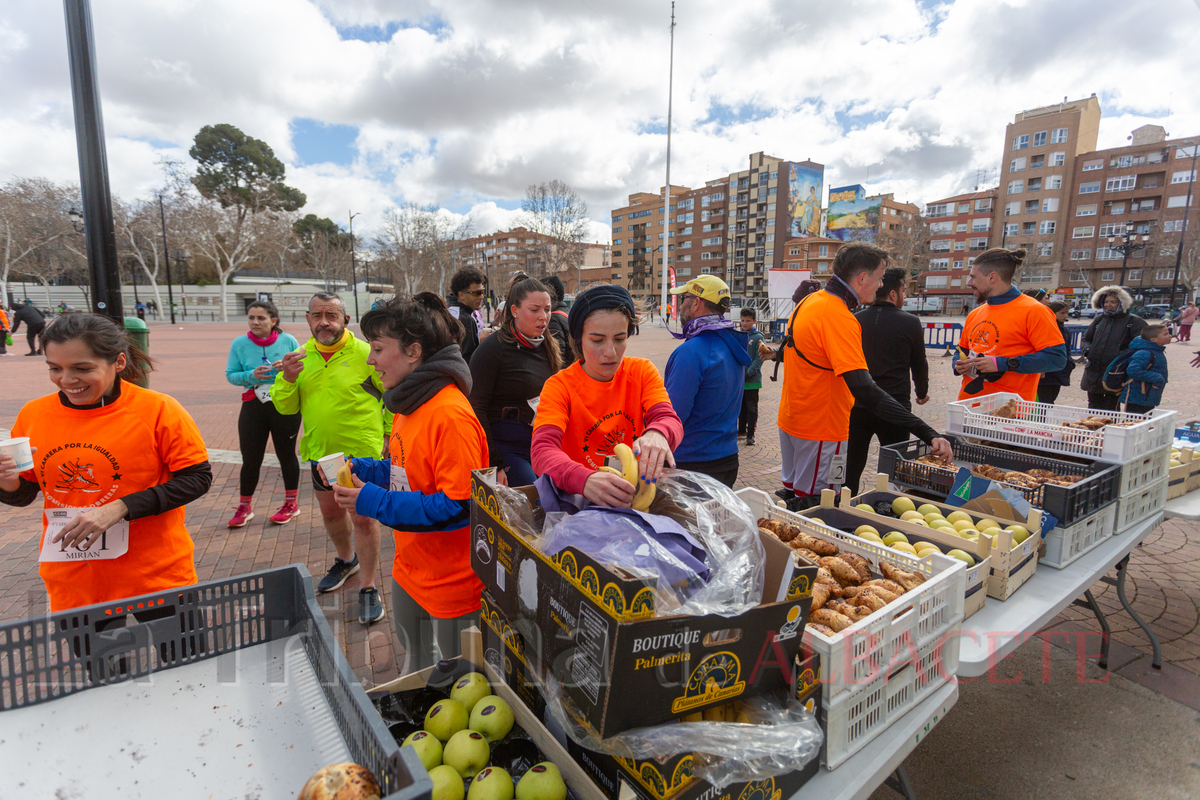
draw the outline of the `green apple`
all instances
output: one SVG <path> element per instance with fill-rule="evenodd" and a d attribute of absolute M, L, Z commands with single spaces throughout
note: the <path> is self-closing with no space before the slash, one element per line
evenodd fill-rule
<path fill-rule="evenodd" d="M 455 734 L 467 728 L 469 716 L 460 702 L 450 699 L 443 699 L 434 704 L 427 713 L 424 723 L 424 729 L 438 738 L 441 742 L 445 743 Z"/>
<path fill-rule="evenodd" d="M 861 511 L 872 514 L 876 514 L 876 513 L 873 507 L 867 504 L 859 504 L 854 507 Z"/>
<path fill-rule="evenodd" d="M 898 542 L 908 543 L 908 538 L 903 533 L 896 531 L 892 531 L 882 538 L 885 545 L 890 546 Z"/>
<path fill-rule="evenodd" d="M 938 507 L 931 504 L 923 504 L 916 509 L 916 510 L 924 516 L 928 517 L 931 514 L 937 514 L 938 516 L 942 516 L 942 511 Z"/>
<path fill-rule="evenodd" d="M 441 765 L 429 771 L 429 775 L 433 782 L 432 800 L 463 800 L 465 794 L 463 778 L 456 769 L 448 765 Z"/>
<path fill-rule="evenodd" d="M 962 511 L 953 511 L 945 517 L 952 523 L 956 523 L 960 521 L 965 521 L 973 524 L 970 515 Z"/>
<path fill-rule="evenodd" d="M 975 565 L 974 559 L 971 555 L 960 549 L 952 549 L 945 554 L 950 557 L 955 558 L 964 562 L 970 567 Z"/>
<path fill-rule="evenodd" d="M 924 521 L 924 516 L 915 510 L 907 510 L 900 514 L 900 519 L 904 521 L 920 520 Z"/>
<path fill-rule="evenodd" d="M 567 788 L 559 770 L 552 762 L 542 762 L 529 769 L 517 784 L 515 795 L 517 800 L 565 800 L 567 793 Z"/>
<path fill-rule="evenodd" d="M 511 706 L 503 699 L 494 695 L 489 695 L 479 700 L 470 715 L 469 726 L 471 730 L 477 731 L 485 736 L 491 742 L 498 741 L 508 734 L 514 724 L 514 715 Z"/>
<path fill-rule="evenodd" d="M 864 532 L 868 532 L 874 533 L 878 536 L 878 531 L 874 526 L 863 524 L 854 530 L 855 535 L 862 536 Z"/>
<path fill-rule="evenodd" d="M 480 699 L 491 694 L 491 687 L 485 676 L 477 672 L 472 672 L 459 679 L 454 685 L 450 692 L 450 698 L 459 702 L 469 714 Z"/>
<path fill-rule="evenodd" d="M 490 759 L 490 745 L 482 733 L 467 729 L 458 732 L 446 743 L 443 752 L 443 764 L 453 767 L 461 777 L 466 778 L 474 775 L 486 766 Z"/>
<path fill-rule="evenodd" d="M 468 791 L 467 800 L 513 800 L 514 794 L 514 787 L 512 778 L 506 770 L 496 767 L 487 767 L 475 776 Z"/>
<path fill-rule="evenodd" d="M 437 737 L 427 731 L 417 731 L 407 737 L 403 742 L 402 747 L 408 746 L 414 749 L 427 771 L 441 765 L 443 748 Z"/>
<path fill-rule="evenodd" d="M 897 497 L 892 502 L 891 506 L 894 514 L 903 518 L 903 514 L 911 511 L 915 511 L 915 503 L 910 499 L 906 497 Z"/>

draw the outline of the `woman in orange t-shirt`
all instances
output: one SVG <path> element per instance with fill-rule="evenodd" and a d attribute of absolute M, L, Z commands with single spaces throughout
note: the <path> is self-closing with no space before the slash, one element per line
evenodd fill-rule
<path fill-rule="evenodd" d="M 471 388 L 471 373 L 459 349 L 464 330 L 438 295 L 426 291 L 412 298 L 392 300 L 362 316 L 361 329 L 370 346 L 368 361 L 378 373 L 384 389 L 383 403 L 395 414 L 387 459 L 351 458 L 354 487 L 333 486 L 337 503 L 348 510 L 394 528 L 395 548 L 391 593 L 393 627 L 407 655 L 400 674 L 427 668 L 459 653 L 460 632 L 478 622 L 482 584 L 471 569 L 469 523 L 471 471 L 488 467 L 489 457 L 486 436 L 467 398 Z"/>
<path fill-rule="evenodd" d="M 649 360 L 624 356 L 629 335 L 634 331 L 635 312 L 632 299 L 624 287 L 603 285 L 588 289 L 575 299 L 568 316 L 570 339 L 578 361 L 545 381 L 538 406 L 531 449 L 535 473 L 549 475 L 558 489 L 583 496 L 597 506 L 630 507 L 636 488 L 618 475 L 598 471 L 618 443 L 628 444 L 639 458 L 640 478 L 655 483 L 666 466 L 675 466 L 672 452 L 684 435 L 682 423 L 672 407 L 661 376 Z"/>
<path fill-rule="evenodd" d="M 135 385 L 151 366 L 148 357 L 128 341 L 124 331 L 105 316 L 72 314 L 59 316 L 43 333 L 44 349 L 51 380 L 60 391 L 26 403 L 18 415 L 11 435 L 28 437 L 34 450 L 33 468 L 19 472 L 11 456 L 0 456 L 0 503 L 28 506 L 41 492 L 44 504 L 39 573 L 45 583 L 52 611 L 114 601 L 197 583 L 192 540 L 184 524 L 185 504 L 207 493 L 212 477 L 204 442 L 193 420 L 174 398 Z"/>

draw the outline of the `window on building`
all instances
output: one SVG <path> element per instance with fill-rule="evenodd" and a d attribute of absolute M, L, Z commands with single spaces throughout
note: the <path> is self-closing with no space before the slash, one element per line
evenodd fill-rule
<path fill-rule="evenodd" d="M 952 233 L 954 230 L 954 223 L 947 221 L 930 223 L 928 227 L 930 233 L 934 235 Z"/>
<path fill-rule="evenodd" d="M 828 257 L 829 253 L 829 245 L 818 245 L 818 256 L 823 258 Z"/>
<path fill-rule="evenodd" d="M 1178 220 L 1168 220 L 1163 223 L 1162 232 L 1183 232 L 1183 219 Z"/>
<path fill-rule="evenodd" d="M 970 203 L 963 203 L 958 205 L 958 210 L 957 208 L 959 214 L 965 214 L 970 212 Z"/>
<path fill-rule="evenodd" d="M 1007 187 L 1007 193 L 1010 195 L 1024 192 L 1024 182 L 1021 180 L 1013 180 L 1015 181 L 1010 181 Z"/>
<path fill-rule="evenodd" d="M 797 247 L 789 249 L 789 255 L 793 256 L 797 256 L 801 254 L 801 249 Z"/>
<path fill-rule="evenodd" d="M 1059 144 L 1067 142 L 1069 130 L 1068 128 L 1055 128 L 1051 134 L 1051 143 Z"/>
<path fill-rule="evenodd" d="M 975 212 L 990 211 L 992 208 L 992 198 L 983 198 L 975 201 Z"/>
<path fill-rule="evenodd" d="M 1042 178 L 1029 178 L 1027 189 L 1031 192 L 1040 191 L 1042 188 Z"/>
<path fill-rule="evenodd" d="M 939 259 L 931 259 L 929 263 L 929 269 L 933 271 L 948 270 L 950 261 L 948 258 L 941 258 Z"/>
<path fill-rule="evenodd" d="M 949 285 L 951 288 L 962 287 L 962 277 L 953 277 L 950 280 Z"/>
<path fill-rule="evenodd" d="M 991 227 L 991 218 L 974 219 L 971 224 L 971 231 L 976 232 L 989 231 Z"/>
<path fill-rule="evenodd" d="M 1057 212 L 1059 205 L 1059 198 L 1043 198 L 1041 209 L 1043 213 Z"/>
<path fill-rule="evenodd" d="M 1036 247 L 1038 256 L 1048 257 L 1053 256 L 1054 244 L 1051 242 L 1039 242 Z"/>
<path fill-rule="evenodd" d="M 1094 181 L 1092 182 L 1087 182 L 1079 184 L 1079 194 L 1098 193 L 1100 190 L 1100 181 Z"/>
<path fill-rule="evenodd" d="M 622 221 L 622 217 L 621 215 L 617 215 L 612 218 L 613 223 L 614 222 L 618 222 Z"/>
<path fill-rule="evenodd" d="M 1027 135 L 1016 136 L 1013 140 L 1012 149 L 1014 151 L 1028 148 L 1030 137 Z"/>
<path fill-rule="evenodd" d="M 1027 161 L 1026 157 L 1018 157 L 1010 161 L 1010 173 L 1024 171 L 1026 168 Z"/>
<path fill-rule="evenodd" d="M 1096 249 L 1096 260 L 1120 260 L 1123 258 L 1123 254 L 1118 249 L 1103 246 Z"/>
<path fill-rule="evenodd" d="M 1011 235 L 1015 235 L 1018 233 L 1019 225 L 1016 223 L 1006 223 L 1004 226 L 1004 233 L 1006 236 Z"/>
<path fill-rule="evenodd" d="M 1166 206 L 1168 208 L 1184 208 L 1187 204 L 1187 199 L 1186 195 L 1178 195 L 1169 197 Z M 1193 203 L 1194 205 L 1194 198 Z"/>
<path fill-rule="evenodd" d="M 1026 234 L 1032 234 L 1036 232 L 1037 226 L 1036 220 L 1028 222 L 1022 223 L 1021 233 Z"/>
<path fill-rule="evenodd" d="M 1072 238 L 1078 239 L 1095 237 L 1095 226 L 1085 226 L 1083 227 L 1075 227 L 1073 230 L 1073 234 Z"/>
<path fill-rule="evenodd" d="M 1104 204 L 1104 209 L 1105 215 L 1124 215 L 1126 208 L 1126 202 L 1113 202 L 1109 201 Z"/>
<path fill-rule="evenodd" d="M 1106 270 L 1101 272 L 1101 280 L 1105 282 L 1110 282 L 1114 280 L 1116 276 L 1115 270 Z"/>
<path fill-rule="evenodd" d="M 1173 172 L 1171 184 L 1186 183 L 1196 180 L 1196 170 L 1186 171 Z"/>
<path fill-rule="evenodd" d="M 1033 134 L 1032 143 L 1033 148 L 1034 147 L 1046 146 L 1048 136 L 1047 132 L 1038 132 Z"/>
<path fill-rule="evenodd" d="M 960 233 L 962 232 L 966 232 L 968 227 L 967 223 L 958 223 L 955 230 Z"/>
<path fill-rule="evenodd" d="M 1103 169 L 1103 159 L 1092 159 L 1083 162 L 1082 171 L 1094 171 Z"/>
<path fill-rule="evenodd" d="M 935 204 L 927 205 L 925 216 L 933 218 L 951 215 L 950 214 L 951 204 L 945 203 Z"/>
<path fill-rule="evenodd" d="M 1136 188 L 1137 175 L 1128 175 L 1126 176 L 1115 177 L 1107 179 L 1105 187 L 1105 191 L 1118 191 L 1131 190 Z"/>
<path fill-rule="evenodd" d="M 1054 233 L 1056 229 L 1056 222 L 1047 220 L 1048 221 L 1042 221 L 1039 229 L 1039 233 L 1045 235 Z"/>
<path fill-rule="evenodd" d="M 976 259 L 976 257 L 968 257 L 966 265 L 967 269 L 970 269 L 973 265 L 973 264 Z"/>
<path fill-rule="evenodd" d="M 988 246 L 989 237 L 978 237 L 970 239 L 970 250 L 986 250 Z"/>
<path fill-rule="evenodd" d="M 1060 190 L 1062 187 L 1062 175 L 1052 175 L 1047 178 L 1047 189 L 1052 190 Z"/>
<path fill-rule="evenodd" d="M 943 289 L 947 287 L 947 276 L 941 276 L 925 275 L 925 284 L 927 289 Z"/>
<path fill-rule="evenodd" d="M 1091 249 L 1073 249 L 1070 256 L 1072 260 L 1090 260 L 1091 256 Z M 1073 278 L 1070 280 L 1082 280 L 1082 278 Z"/>
<path fill-rule="evenodd" d="M 1102 224 L 1099 228 L 1099 234 L 1101 237 L 1116 236 L 1124 235 L 1124 223 L 1108 223 L 1106 224 Z"/>
<path fill-rule="evenodd" d="M 1173 269 L 1156 269 L 1154 279 L 1160 281 L 1171 280 L 1173 277 Z"/>
<path fill-rule="evenodd" d="M 1027 200 L 1024 207 L 1024 213 L 1030 214 L 1037 213 L 1040 204 L 1037 199 Z"/>
<path fill-rule="evenodd" d="M 952 240 L 934 240 L 930 242 L 930 250 L 933 252 L 950 252 L 952 245 Z"/>
<path fill-rule="evenodd" d="M 1068 274 L 1067 280 L 1070 282 L 1086 282 L 1086 273 L 1082 270 L 1071 270 Z M 1082 251 L 1086 253 L 1090 251 Z"/>
<path fill-rule="evenodd" d="M 1143 270 L 1141 269 L 1130 269 L 1127 273 L 1127 281 L 1131 284 L 1136 281 L 1141 282 Z"/>
<path fill-rule="evenodd" d="M 952 269 L 957 270 L 961 270 L 963 267 L 963 260 L 954 260 Z"/>
<path fill-rule="evenodd" d="M 1061 166 L 1065 165 L 1065 152 L 1055 152 L 1050 154 L 1050 166 Z"/>
<path fill-rule="evenodd" d="M 1076 206 L 1076 216 L 1079 217 L 1095 216 L 1097 213 L 1098 204 L 1089 204 L 1085 205 Z"/>
<path fill-rule="evenodd" d="M 1195 145 L 1191 146 L 1181 146 L 1176 149 L 1175 158 L 1180 159 L 1185 158 L 1190 159 L 1195 156 Z"/>
<path fill-rule="evenodd" d="M 966 241 L 956 241 L 954 245 L 954 251 L 964 251 L 966 248 Z"/>
<path fill-rule="evenodd" d="M 1052 281 L 1053 277 L 1053 268 L 1038 268 L 1028 269 L 1024 274 L 1022 278 L 1022 283 L 1044 283 Z"/>

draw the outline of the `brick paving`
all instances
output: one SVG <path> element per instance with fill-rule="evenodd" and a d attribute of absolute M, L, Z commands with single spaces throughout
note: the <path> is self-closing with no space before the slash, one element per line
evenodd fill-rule
<path fill-rule="evenodd" d="M 255 501 L 256 518 L 245 528 L 233 530 L 224 527 L 237 501 L 238 466 L 229 453 L 214 454 L 214 484 L 208 495 L 188 506 L 187 523 L 196 543 L 196 564 L 201 581 L 302 562 L 316 576 L 323 575 L 335 555 L 324 532 L 309 481 L 300 481 L 300 515 L 283 527 L 267 520 L 283 499 L 280 470 L 265 465 Z M 1172 520 L 1159 527 L 1133 555 L 1127 578 L 1129 600 L 1162 639 L 1165 662 L 1196 677 L 1200 669 L 1200 523 Z M 245 331 L 244 324 L 151 324 L 152 353 L 160 361 L 151 386 L 180 400 L 196 420 L 211 451 L 238 451 L 236 424 L 240 391 L 225 382 L 223 372 L 230 341 Z M 46 612 L 46 596 L 37 572 L 36 552 L 40 526 L 38 505 L 24 510 L 0 506 L 0 619 L 20 618 Z M 368 686 L 396 676 L 396 654 L 392 632 L 386 620 L 367 629 L 357 623 L 358 575 L 337 592 L 319 599 L 356 675 Z M 774 422 L 779 400 L 779 384 L 766 379 L 760 395 L 760 424 L 756 446 L 742 448 L 738 487 L 753 486 L 772 492 L 779 485 L 779 446 Z M 24 401 L 53 390 L 40 359 L 16 358 L 0 361 L 0 428 L 8 428 Z M 1179 409 L 1181 421 L 1200 419 L 1200 372 L 1188 366 L 1193 354 L 1189 345 L 1175 344 L 1167 347 L 1171 373 L 1164 406 Z M 945 427 L 945 403 L 956 396 L 957 382 L 946 359 L 930 351 L 932 402 L 916 410 L 937 429 Z M 660 329 L 646 324 L 627 352 L 651 359 L 662 370 L 676 343 Z M 1149 654 L 1149 641 L 1124 612 L 1109 617 L 1115 643 Z M 1093 630 L 1097 624 L 1088 611 L 1071 608 L 1049 626 Z M 388 573 L 394 550 L 390 536 L 384 535 L 381 558 L 384 569 L 377 582 L 386 605 L 391 600 Z M 1114 589 L 1098 583 L 1092 591 L 1107 613 L 1120 609 Z M 1086 406 L 1077 368 L 1074 387 L 1063 388 L 1059 404 Z M 876 447 L 862 479 L 865 487 L 874 481 Z M 308 334 L 301 323 L 284 326 L 302 341 Z"/>

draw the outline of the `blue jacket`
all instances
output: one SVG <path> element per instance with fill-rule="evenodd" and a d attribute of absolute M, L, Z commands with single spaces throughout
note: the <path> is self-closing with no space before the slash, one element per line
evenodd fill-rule
<path fill-rule="evenodd" d="M 1133 354 L 1126 368 L 1127 377 L 1131 380 L 1122 390 L 1118 401 L 1145 406 L 1156 406 L 1160 404 L 1165 386 L 1168 379 L 1168 363 L 1164 347 L 1138 336 L 1129 344 Z"/>
<path fill-rule="evenodd" d="M 727 457 L 737 453 L 737 425 L 745 383 L 745 368 L 752 363 L 747 348 L 747 336 L 728 329 L 702 332 L 677 347 L 668 360 L 665 373 L 665 385 L 673 407 L 683 423 L 684 437 L 674 455 L 677 462 L 705 462 Z"/>
<path fill-rule="evenodd" d="M 264 380 L 253 377 L 253 371 L 262 364 L 264 354 L 273 364 L 289 352 L 299 348 L 299 344 L 295 337 L 288 333 L 282 331 L 274 343 L 264 348 L 256 344 L 245 335 L 238 336 L 231 345 L 226 369 L 227 381 L 237 387 L 251 387 L 262 383 L 270 384 L 274 382 L 274 377 Z"/>
<path fill-rule="evenodd" d="M 755 327 L 748 332 L 747 352 L 752 362 L 745 369 L 745 384 L 761 384 L 762 380 L 761 370 L 763 359 L 759 356 L 758 349 L 759 344 L 765 342 L 765 336 Z"/>

